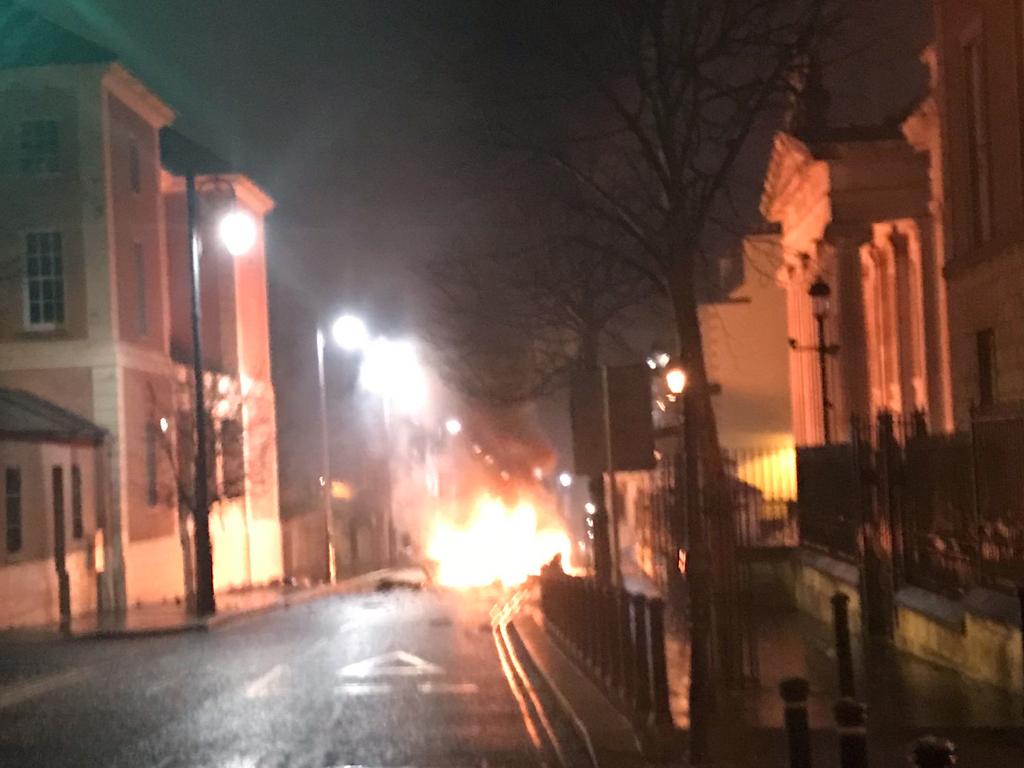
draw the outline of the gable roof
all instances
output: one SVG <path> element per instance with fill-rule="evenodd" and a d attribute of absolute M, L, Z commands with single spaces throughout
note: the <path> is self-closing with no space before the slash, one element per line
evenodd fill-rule
<path fill-rule="evenodd" d="M 12 0 L 0 0 L 0 68 L 30 67 L 50 65 L 106 63 L 117 60 L 116 54 L 50 21 Z"/>
<path fill-rule="evenodd" d="M 204 146 L 194 141 L 176 129 L 168 126 L 161 129 L 160 136 L 161 160 L 164 168 L 177 175 L 183 176 L 190 171 L 197 175 L 220 175 L 232 173 L 232 168 L 228 162 Z"/>
<path fill-rule="evenodd" d="M 5 437 L 26 440 L 63 443 L 83 443 L 96 444 L 102 442 L 106 434 L 105 430 L 80 416 L 23 390 L 0 388 L 0 439 Z"/>

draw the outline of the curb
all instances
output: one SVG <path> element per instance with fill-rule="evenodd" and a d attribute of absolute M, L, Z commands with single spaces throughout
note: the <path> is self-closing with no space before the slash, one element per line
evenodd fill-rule
<path fill-rule="evenodd" d="M 283 595 L 268 603 L 245 610 L 217 613 L 205 619 L 193 619 L 180 624 L 159 627 L 132 629 L 100 629 L 60 634 L 65 639 L 72 641 L 135 639 L 161 637 L 198 632 L 206 632 L 273 611 L 283 609 L 333 595 L 350 593 L 363 583 L 370 584 L 395 569 L 380 569 L 364 574 L 354 576 L 334 584 L 311 587 L 289 595 Z"/>
<path fill-rule="evenodd" d="M 531 659 L 534 668 L 537 669 L 563 714 L 569 721 L 579 737 L 583 742 L 590 759 L 593 768 L 603 768 L 596 754 L 589 730 L 572 708 L 562 691 L 554 682 L 548 673 L 533 657 L 528 646 L 516 628 L 514 620 L 510 620 L 508 624 L 509 631 L 517 637 Z"/>

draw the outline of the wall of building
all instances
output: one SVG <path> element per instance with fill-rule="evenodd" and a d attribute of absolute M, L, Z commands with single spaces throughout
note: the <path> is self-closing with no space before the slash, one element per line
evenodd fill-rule
<path fill-rule="evenodd" d="M 1021 63 L 1024 23 L 1016 3 L 985 0 L 969 4 L 950 0 L 937 0 L 937 101 L 941 119 L 945 204 L 949 249 L 946 271 L 949 299 L 951 363 L 957 425 L 969 424 L 971 406 L 980 402 L 977 333 L 992 330 L 995 347 L 995 400 L 1024 399 L 1024 334 L 1021 329 L 1024 316 L 1024 204 L 1024 67 Z M 968 70 L 964 47 L 970 40 L 980 41 L 983 58 L 983 70 L 991 212 L 991 234 L 986 239 L 975 228 L 977 207 L 972 180 Z"/>
<path fill-rule="evenodd" d="M 97 475 L 97 449 L 91 446 L 75 446 L 0 440 L 0 519 L 6 527 L 6 507 L 3 503 L 4 468 L 17 466 L 21 471 L 22 548 L 14 554 L 6 551 L 5 540 L 0 539 L 0 627 L 40 625 L 57 622 L 60 618 L 54 554 L 54 508 L 52 469 L 58 466 L 63 469 L 64 519 L 66 554 L 65 566 L 69 574 L 72 616 L 95 611 L 97 602 L 97 578 L 95 552 L 100 479 Z M 78 467 L 81 477 L 82 535 L 75 538 L 72 519 L 72 467 Z"/>

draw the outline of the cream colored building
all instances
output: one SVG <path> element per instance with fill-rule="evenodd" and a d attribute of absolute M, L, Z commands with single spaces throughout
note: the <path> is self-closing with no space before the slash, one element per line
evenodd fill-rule
<path fill-rule="evenodd" d="M 819 445 L 824 439 L 821 386 L 817 354 L 801 351 L 818 345 L 818 333 L 808 289 L 815 280 L 822 277 L 832 290 L 831 309 L 826 322 L 826 340 L 840 347 L 827 361 L 834 442 L 848 439 L 851 418 L 872 419 L 882 409 L 907 417 L 922 411 L 935 431 L 951 427 L 951 389 L 948 358 L 948 327 L 941 247 L 932 215 L 928 157 L 910 145 L 895 125 L 830 129 L 804 140 L 786 132 L 776 135 L 761 202 L 763 217 L 779 226 L 782 263 L 777 274 L 786 291 L 788 335 L 796 347 L 790 359 L 793 430 L 797 445 Z"/>
<path fill-rule="evenodd" d="M 109 453 L 109 504 L 103 526 L 103 574 L 98 576 L 103 607 L 177 599 L 185 594 L 184 557 L 190 545 L 177 491 L 183 470 L 175 460 L 179 418 L 189 349 L 178 344 L 188 333 L 188 290 L 182 180 L 163 168 L 160 132 L 174 120 L 174 112 L 106 52 L 51 24 L 19 16 L 33 31 L 25 39 L 48 41 L 18 58 L 16 46 L 0 68 L 0 266 L 0 386 L 24 390 L 83 417 L 105 431 Z M 226 420 L 241 437 L 231 437 L 244 456 L 244 472 L 235 471 L 229 494 L 223 493 L 223 461 L 216 462 L 218 498 L 211 515 L 217 588 L 268 581 L 281 576 L 280 533 L 277 509 L 276 433 L 270 372 L 262 218 L 274 206 L 270 198 L 245 176 L 199 176 L 199 190 L 232 188 L 236 204 L 250 211 L 259 223 L 258 245 L 246 258 L 231 260 L 205 237 L 203 299 L 210 384 L 220 396 L 212 407 L 216 435 Z M 214 210 L 220 193 L 207 192 L 202 210 Z M 0 626 L 9 601 L 0 595 Z M 255 448 L 258 423 L 261 448 Z"/>

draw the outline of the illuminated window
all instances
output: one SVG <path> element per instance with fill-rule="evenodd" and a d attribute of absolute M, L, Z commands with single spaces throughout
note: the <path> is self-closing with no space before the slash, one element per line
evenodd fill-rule
<path fill-rule="evenodd" d="M 980 35 L 964 45 L 965 76 L 967 103 L 966 108 L 972 206 L 972 233 L 976 244 L 987 242 L 991 238 L 993 225 L 992 215 L 990 154 L 984 57 L 984 50 Z"/>
<path fill-rule="evenodd" d="M 26 295 L 26 323 L 28 327 L 39 329 L 51 329 L 63 324 L 65 316 L 62 241 L 61 232 L 31 232 L 26 235 L 25 291 Z"/>
<path fill-rule="evenodd" d="M 26 174 L 46 174 L 59 172 L 59 135 L 57 122 L 50 120 L 31 120 L 22 122 L 20 126 L 20 171 Z"/>
<path fill-rule="evenodd" d="M 71 473 L 72 505 L 72 535 L 74 539 L 81 539 L 84 534 L 82 487 L 81 469 L 77 466 L 71 466 Z"/>
<path fill-rule="evenodd" d="M 21 470 L 15 467 L 7 467 L 5 473 L 5 512 L 6 546 L 7 551 L 12 553 L 21 550 L 23 541 L 22 530 Z"/>

